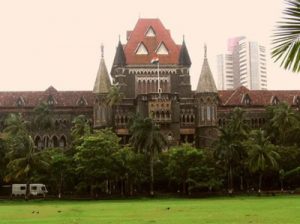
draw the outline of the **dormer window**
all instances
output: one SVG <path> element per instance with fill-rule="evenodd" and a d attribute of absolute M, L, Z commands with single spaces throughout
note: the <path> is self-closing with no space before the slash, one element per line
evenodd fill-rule
<path fill-rule="evenodd" d="M 145 35 L 147 37 L 155 37 L 156 35 L 154 29 L 150 26 L 146 32 Z"/>
<path fill-rule="evenodd" d="M 56 102 L 53 96 L 51 94 L 48 98 L 47 103 L 49 105 L 54 105 Z"/>
<path fill-rule="evenodd" d="M 251 99 L 249 95 L 248 94 L 244 94 L 243 98 L 242 99 L 242 104 L 246 105 L 250 105 L 251 103 Z"/>
<path fill-rule="evenodd" d="M 22 96 L 18 98 L 16 102 L 16 105 L 19 107 L 25 106 L 25 102 Z"/>
<path fill-rule="evenodd" d="M 164 43 L 162 41 L 157 48 L 156 51 L 156 53 L 159 55 L 168 55 L 168 50 Z"/>
<path fill-rule="evenodd" d="M 83 106 L 87 105 L 87 103 L 86 99 L 82 96 L 77 102 L 78 107 L 79 106 Z"/>
<path fill-rule="evenodd" d="M 148 51 L 146 47 L 143 43 L 142 41 L 137 47 L 137 48 L 135 52 L 137 55 L 148 55 Z"/>
<path fill-rule="evenodd" d="M 276 96 L 272 96 L 271 100 L 271 104 L 274 105 L 280 104 L 279 103 L 280 101 L 279 100 Z"/>

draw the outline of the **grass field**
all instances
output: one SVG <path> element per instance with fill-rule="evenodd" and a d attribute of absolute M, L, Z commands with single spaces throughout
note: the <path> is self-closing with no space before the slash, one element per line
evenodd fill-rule
<path fill-rule="evenodd" d="M 213 223 L 223 224 L 228 223 L 254 223 L 285 224 L 300 223 L 300 196 L 276 196 L 274 197 L 245 197 L 223 198 L 197 199 L 150 199 L 98 201 L 31 201 L 27 202 L 23 201 L 0 201 L 0 223 L 15 224 L 27 223 L 34 224 L 38 223 L 45 224 L 97 224 L 125 224 L 164 223 L 168 224 Z"/>

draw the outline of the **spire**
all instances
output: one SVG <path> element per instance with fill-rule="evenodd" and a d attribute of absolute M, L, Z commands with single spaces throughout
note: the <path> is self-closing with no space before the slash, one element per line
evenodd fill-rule
<path fill-rule="evenodd" d="M 110 89 L 111 85 L 111 83 L 107 69 L 105 64 L 104 57 L 104 48 L 102 43 L 101 48 L 101 56 L 100 63 L 95 82 L 93 92 L 98 94 L 101 93 L 108 93 Z"/>
<path fill-rule="evenodd" d="M 113 63 L 113 67 L 120 66 L 125 66 L 126 64 L 126 60 L 124 52 L 123 47 L 120 40 L 120 36 L 119 35 L 119 40 L 118 45 L 116 51 L 116 52 Z"/>
<path fill-rule="evenodd" d="M 204 49 L 204 59 L 201 72 L 199 79 L 198 84 L 196 91 L 196 92 L 200 93 L 209 92 L 217 92 L 217 90 L 215 82 L 209 66 L 207 58 L 207 48 L 205 44 Z"/>
<path fill-rule="evenodd" d="M 183 42 L 180 50 L 179 57 L 179 65 L 187 66 L 189 67 L 191 66 L 191 62 L 187 48 L 185 44 L 184 35 L 183 37 Z"/>

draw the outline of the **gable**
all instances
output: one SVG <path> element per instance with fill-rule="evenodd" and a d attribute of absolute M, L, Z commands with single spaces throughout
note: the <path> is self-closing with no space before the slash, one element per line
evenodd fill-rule
<path fill-rule="evenodd" d="M 148 51 L 146 47 L 143 43 L 142 41 L 140 44 L 139 42 L 139 44 L 135 52 L 136 52 L 137 55 L 148 55 Z"/>
<path fill-rule="evenodd" d="M 160 53 L 163 57 L 160 58 L 160 64 L 171 64 L 175 65 L 178 64 L 179 53 L 182 45 L 177 45 L 172 38 L 169 30 L 165 28 L 159 19 L 144 19 L 140 18 L 136 25 L 130 34 L 130 37 L 124 45 L 124 52 L 126 60 L 126 65 L 149 64 L 152 59 L 158 55 L 157 52 L 158 48 Z M 158 47 L 162 41 L 165 46 L 160 49 Z M 144 43 L 143 44 L 145 48 L 141 47 L 140 49 L 140 43 Z M 154 31 L 155 36 L 152 35 Z M 145 53 L 147 49 L 147 54 Z"/>
<path fill-rule="evenodd" d="M 164 43 L 162 42 L 161 42 L 156 50 L 156 53 L 159 55 L 168 55 L 168 50 Z"/>
<path fill-rule="evenodd" d="M 146 32 L 145 36 L 150 37 L 155 37 L 156 35 L 154 29 L 150 26 Z"/>

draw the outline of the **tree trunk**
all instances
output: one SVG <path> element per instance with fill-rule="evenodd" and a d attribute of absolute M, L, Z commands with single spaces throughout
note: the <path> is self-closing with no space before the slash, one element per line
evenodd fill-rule
<path fill-rule="evenodd" d="M 229 184 L 228 189 L 228 193 L 231 195 L 233 192 L 233 178 L 232 171 L 232 167 L 233 166 L 229 165 L 228 180 L 228 186 Z"/>
<path fill-rule="evenodd" d="M 258 190 L 259 195 L 261 193 L 261 189 L 262 181 L 263 174 L 262 173 L 259 175 L 259 179 Z"/>
<path fill-rule="evenodd" d="M 120 182 L 121 185 L 120 186 L 121 196 L 124 196 L 124 181 L 122 178 Z"/>
<path fill-rule="evenodd" d="M 63 178 L 63 174 L 61 171 L 60 175 L 60 179 L 58 193 L 58 198 L 61 199 L 62 193 Z"/>
<path fill-rule="evenodd" d="M 244 191 L 244 187 L 243 184 L 244 186 L 243 176 L 242 174 L 240 177 L 240 190 L 243 191 Z"/>
<path fill-rule="evenodd" d="M 152 154 L 150 157 L 150 195 L 153 196 L 154 194 L 154 161 L 153 161 L 154 159 Z"/>
<path fill-rule="evenodd" d="M 28 181 L 27 180 L 26 187 L 25 200 L 27 201 L 29 199 L 30 191 L 30 182 Z"/>

